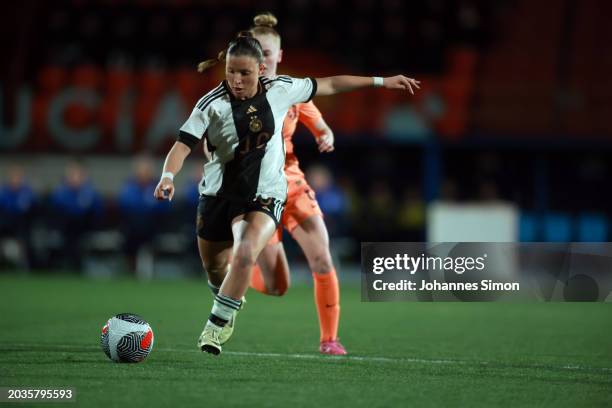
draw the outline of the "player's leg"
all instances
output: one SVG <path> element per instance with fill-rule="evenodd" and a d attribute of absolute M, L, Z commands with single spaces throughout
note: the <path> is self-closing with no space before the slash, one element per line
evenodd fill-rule
<path fill-rule="evenodd" d="M 212 292 L 215 299 L 218 296 L 221 285 L 227 273 L 233 246 L 233 241 L 223 241 L 219 242 L 206 240 L 198 236 L 198 247 L 203 266 L 207 273 L 208 277 L 208 284 Z M 220 331 L 217 335 L 223 339 L 218 341 L 223 344 L 231 337 L 234 327 L 235 314 Z M 197 341 L 197 346 L 201 349 L 206 340 L 204 334 L 205 328 Z"/>
<path fill-rule="evenodd" d="M 197 209 L 196 226 L 196 234 L 198 238 L 198 249 L 203 266 L 208 276 L 208 284 L 215 296 L 218 292 L 220 287 L 228 271 L 229 263 L 231 259 L 231 254 L 233 238 L 230 227 L 219 221 L 227 210 L 227 203 L 214 197 L 204 197 L 200 198 Z"/>
<path fill-rule="evenodd" d="M 203 264 L 208 276 L 208 284 L 215 298 L 218 294 L 222 283 L 229 270 L 233 245 L 233 241 L 219 242 L 210 242 L 198 237 L 198 246 Z M 219 336 L 219 341 L 221 345 L 225 344 L 231 337 L 234 330 L 237 313 L 235 313 L 225 326 Z M 246 301 L 243 296 L 241 307 Z"/>
<path fill-rule="evenodd" d="M 198 247 L 204 268 L 208 275 L 208 283 L 216 300 L 221 286 L 228 272 L 233 246 L 233 237 L 230 224 L 231 220 L 227 218 L 231 206 L 229 202 L 215 197 L 203 196 L 200 200 L 197 211 L 197 225 Z M 236 314 L 233 314 L 228 322 L 217 334 L 217 338 L 220 343 L 225 343 L 233 333 Z M 200 350 L 207 340 L 205 335 L 206 325 L 198 340 L 197 345 Z"/>
<path fill-rule="evenodd" d="M 327 354 L 334 354 L 339 355 L 346 354 L 344 347 L 338 342 L 337 333 L 340 313 L 338 280 L 329 249 L 329 238 L 322 214 L 314 193 L 304 179 L 297 181 L 287 209 L 283 216 L 283 222 L 301 247 L 308 261 L 314 281 L 314 294 L 320 325 L 320 351 Z"/>
<path fill-rule="evenodd" d="M 235 316 L 241 305 L 242 299 L 248 288 L 253 265 L 259 254 L 270 238 L 276 228 L 276 224 L 271 216 L 261 211 L 252 211 L 236 217 L 232 222 L 232 231 L 234 239 L 232 254 L 232 262 L 228 272 L 215 299 L 211 313 L 199 341 L 200 350 L 217 355 L 221 352 L 220 336 L 223 329 Z"/>
<path fill-rule="evenodd" d="M 325 354 L 342 355 L 346 354 L 344 347 L 339 343 L 337 334 L 340 314 L 340 299 L 339 286 L 329 247 L 329 238 L 326 226 L 321 215 L 313 215 L 300 222 L 292 231 L 292 235 L 303 250 L 313 275 L 315 291 L 315 301 L 318 313 L 320 326 L 320 351 Z"/>
<path fill-rule="evenodd" d="M 290 183 L 286 205 L 281 218 L 281 223 L 276 230 L 266 246 L 261 252 L 253 269 L 250 286 L 259 292 L 267 295 L 282 296 L 288 290 L 290 283 L 290 276 L 288 263 L 282 242 L 283 227 L 287 221 L 287 214 L 290 213 L 293 207 L 292 189 Z"/>
<path fill-rule="evenodd" d="M 290 285 L 290 280 L 289 267 L 288 263 L 282 242 L 277 238 L 279 230 L 278 228 L 273 237 L 263 249 L 257 259 L 257 261 L 253 268 L 251 279 L 251 287 L 262 293 L 275 296 L 281 296 L 285 294 Z"/>
<path fill-rule="evenodd" d="M 233 244 L 232 241 L 222 241 L 220 242 L 208 241 L 198 237 L 198 248 L 203 267 L 207 274 L 209 286 L 215 295 L 217 294 L 222 283 L 227 273 Z"/>
<path fill-rule="evenodd" d="M 221 292 L 224 296 L 228 296 L 240 299 L 246 292 L 248 288 L 250 280 L 252 268 L 259 255 L 276 229 L 276 225 L 271 217 L 264 213 L 259 211 L 252 211 L 242 216 L 236 217 L 232 225 L 232 230 L 234 238 L 234 245 L 232 255 L 233 261 L 228 274 L 221 287 Z"/>

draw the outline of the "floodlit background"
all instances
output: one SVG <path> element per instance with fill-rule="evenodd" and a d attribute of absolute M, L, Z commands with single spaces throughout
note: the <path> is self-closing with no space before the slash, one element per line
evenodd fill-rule
<path fill-rule="evenodd" d="M 361 302 L 360 242 L 409 241 L 603 242 L 611 239 L 612 105 L 612 1 L 606 0 L 201 0 L 21 0 L 0 3 L 0 317 L 0 387 L 77 389 L 77 407 L 131 406 L 318 407 L 464 406 L 469 407 L 528 406 L 556 407 L 612 406 L 611 302 Z M 196 101 L 223 78 L 222 66 L 202 76 L 194 70 L 198 62 L 213 57 L 262 10 L 277 15 L 285 55 L 278 71 L 295 76 L 406 74 L 421 80 L 422 88 L 415 96 L 375 88 L 314 100 L 336 135 L 336 152 L 319 155 L 313 138 L 300 125 L 295 140 L 297 154 L 324 212 L 341 286 L 340 338 L 350 355 L 339 358 L 319 354 L 319 330 L 310 274 L 299 247 L 285 235 L 293 285 L 283 298 L 249 291 L 234 334 L 218 359 L 201 352 L 195 345 L 213 302 L 195 246 L 195 211 L 204 155 L 198 146 L 176 179 L 177 193 L 171 205 L 152 200 L 165 155 Z M 150 323 L 155 335 L 154 351 L 142 364 L 112 364 L 100 348 L 100 330 L 109 317 L 122 312 L 138 313 Z M 537 282 L 562 294 L 574 285 L 596 295 L 581 300 L 610 299 L 610 287 L 587 280 L 560 274 Z M 583 265 L 559 256 L 559 268 L 551 268 L 551 275 Z M 608 257 L 592 264 L 609 277 Z M 490 268 L 493 274 L 512 269 L 512 261 Z"/>
<path fill-rule="evenodd" d="M 248 28 L 255 13 L 269 10 L 278 16 L 284 56 L 279 72 L 295 76 L 324 76 L 336 74 L 381 75 L 406 74 L 422 81 L 422 89 L 415 96 L 379 89 L 314 99 L 336 136 L 336 152 L 319 155 L 313 139 L 302 126 L 295 136 L 298 156 L 323 209 L 339 271 L 350 274 L 359 262 L 360 241 L 606 241 L 610 240 L 612 128 L 608 115 L 612 112 L 612 53 L 610 49 L 612 3 L 602 0 L 497 0 L 355 1 L 348 3 L 333 0 L 241 1 L 141 1 L 24 1 L 2 4 L 3 45 L 0 87 L 0 266 L 2 270 L 69 271 L 98 276 L 131 274 L 144 278 L 202 275 L 193 230 L 203 155 L 198 146 L 177 179 L 178 191 L 172 204 L 154 202 L 152 195 L 165 155 L 195 102 L 223 78 L 222 66 L 201 76 L 194 69 L 199 61 L 215 56 L 239 30 Z M 299 248 L 285 235 L 290 264 L 298 276 L 306 267 Z"/>

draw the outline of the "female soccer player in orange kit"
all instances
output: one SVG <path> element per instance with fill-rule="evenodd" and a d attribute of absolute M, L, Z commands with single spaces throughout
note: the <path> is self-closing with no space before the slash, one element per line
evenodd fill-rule
<path fill-rule="evenodd" d="M 328 233 L 323 218 L 323 214 L 315 198 L 315 194 L 306 181 L 294 151 L 292 140 L 298 121 L 302 122 L 315 137 L 320 153 L 334 151 L 334 135 L 323 119 L 313 101 L 291 106 L 285 119 L 282 132 L 286 148 L 285 171 L 288 184 L 287 200 L 280 226 L 259 256 L 252 275 L 251 286 L 262 293 L 280 296 L 286 292 L 290 284 L 289 266 L 282 242 L 282 228 L 287 229 L 303 250 L 311 270 L 314 281 L 314 293 L 320 325 L 320 353 L 333 355 L 344 355 L 348 353 L 337 337 L 340 312 L 338 280 L 330 252 Z M 281 37 L 275 29 L 278 20 L 271 13 L 263 13 L 254 17 L 254 26 L 251 31 L 256 39 L 261 43 L 264 53 L 265 70 L 264 75 L 269 78 L 277 78 L 277 66 L 282 60 Z"/>

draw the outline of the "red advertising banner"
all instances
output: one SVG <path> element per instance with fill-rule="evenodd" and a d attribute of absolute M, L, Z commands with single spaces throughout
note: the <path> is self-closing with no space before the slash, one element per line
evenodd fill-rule
<path fill-rule="evenodd" d="M 223 79 L 222 67 L 202 76 L 193 69 L 182 68 L 171 70 L 149 69 L 131 70 L 120 68 L 103 69 L 93 65 L 83 65 L 70 69 L 54 66 L 41 67 L 35 83 L 17 86 L 13 95 L 7 95 L 5 83 L 0 99 L 2 114 L 0 150 L 26 152 L 74 152 L 125 153 L 142 150 L 163 151 L 175 140 L 178 130 L 198 99 Z M 422 139 L 434 133 L 450 138 L 459 137 L 466 128 L 468 103 L 473 87 L 473 72 L 476 56 L 470 52 L 458 50 L 450 55 L 450 70 L 442 76 L 421 78 L 422 88 L 415 96 L 378 89 L 374 89 L 314 99 L 338 137 L 361 136 L 387 137 L 409 141 Z M 334 65 L 322 56 L 297 52 L 283 73 L 295 76 L 324 76 L 348 72 L 343 67 Z M 300 66 L 316 66 L 317 72 L 305 72 Z"/>

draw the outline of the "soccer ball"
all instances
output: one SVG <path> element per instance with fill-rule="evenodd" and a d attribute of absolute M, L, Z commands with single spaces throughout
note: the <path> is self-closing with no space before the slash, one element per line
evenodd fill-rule
<path fill-rule="evenodd" d="M 102 329 L 101 340 L 101 345 L 104 352 L 112 361 L 124 363 L 134 363 L 143 361 L 150 353 L 153 347 L 154 341 L 153 331 L 148 323 L 138 315 L 130 313 L 121 313 L 109 319 Z"/>

